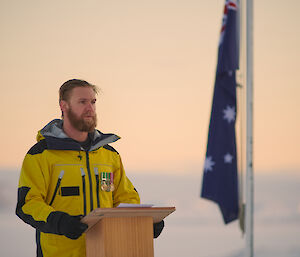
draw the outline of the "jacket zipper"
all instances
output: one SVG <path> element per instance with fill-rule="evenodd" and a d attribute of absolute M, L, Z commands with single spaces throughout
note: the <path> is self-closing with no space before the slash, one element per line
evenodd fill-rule
<path fill-rule="evenodd" d="M 58 180 L 56 185 L 55 190 L 49 205 L 53 205 L 52 204 L 55 198 L 61 182 L 62 178 L 64 174 L 64 170 L 61 170 L 60 174 L 59 175 Z"/>
<path fill-rule="evenodd" d="M 85 177 L 85 173 L 83 168 L 79 168 L 81 169 L 82 182 L 83 194 L 83 204 L 84 216 L 86 216 L 86 188 Z"/>
<path fill-rule="evenodd" d="M 99 172 L 97 167 L 95 167 L 94 170 L 95 175 L 96 179 L 96 185 L 97 201 L 97 207 L 100 208 L 99 188 Z"/>
<path fill-rule="evenodd" d="M 89 180 L 90 197 L 90 211 L 94 210 L 93 209 L 93 196 L 92 183 L 92 179 L 90 170 L 89 157 L 89 153 L 90 152 L 86 151 L 86 158 L 87 168 Z"/>

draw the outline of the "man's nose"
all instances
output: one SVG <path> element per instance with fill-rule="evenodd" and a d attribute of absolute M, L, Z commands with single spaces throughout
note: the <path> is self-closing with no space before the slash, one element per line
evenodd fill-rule
<path fill-rule="evenodd" d="M 92 103 L 88 103 L 86 107 L 87 110 L 90 111 L 94 111 L 95 109 L 93 104 Z"/>

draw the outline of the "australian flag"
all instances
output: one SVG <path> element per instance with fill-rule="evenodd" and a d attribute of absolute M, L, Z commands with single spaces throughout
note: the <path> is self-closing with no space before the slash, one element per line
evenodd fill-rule
<path fill-rule="evenodd" d="M 226 0 L 225 5 L 218 54 L 218 59 L 210 123 L 209 128 L 206 157 L 204 167 L 201 197 L 211 200 L 217 203 L 222 213 L 223 219 L 226 224 L 238 218 L 239 207 L 238 202 L 237 156 L 236 151 L 235 123 L 236 119 L 236 71 L 239 67 L 239 36 L 238 13 L 238 1 Z"/>

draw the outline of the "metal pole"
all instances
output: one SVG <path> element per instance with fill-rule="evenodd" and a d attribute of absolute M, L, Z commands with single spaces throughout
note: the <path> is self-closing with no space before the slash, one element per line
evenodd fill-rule
<path fill-rule="evenodd" d="M 246 257 L 254 257 L 253 248 L 253 228 L 254 198 L 253 159 L 253 0 L 247 0 L 246 9 L 246 40 L 247 44 L 246 57 L 247 70 L 246 81 L 247 88 L 246 93 L 247 93 L 246 102 L 247 107 L 246 108 L 247 116 L 246 147 L 247 145 L 246 154 L 246 214 Z"/>

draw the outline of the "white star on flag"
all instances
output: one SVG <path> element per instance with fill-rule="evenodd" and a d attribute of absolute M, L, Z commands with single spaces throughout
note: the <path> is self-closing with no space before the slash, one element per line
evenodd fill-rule
<path fill-rule="evenodd" d="M 235 107 L 233 107 L 227 106 L 226 109 L 223 109 L 224 116 L 222 117 L 229 122 L 227 123 L 229 123 L 235 120 Z"/>
<path fill-rule="evenodd" d="M 215 162 L 212 161 L 212 157 L 210 156 L 209 156 L 205 159 L 204 170 L 205 172 L 210 171 L 214 170 L 213 169 L 212 166 L 215 165 Z"/>
<path fill-rule="evenodd" d="M 227 153 L 228 154 L 224 155 L 224 163 L 232 163 L 233 157 L 231 154 Z"/>

